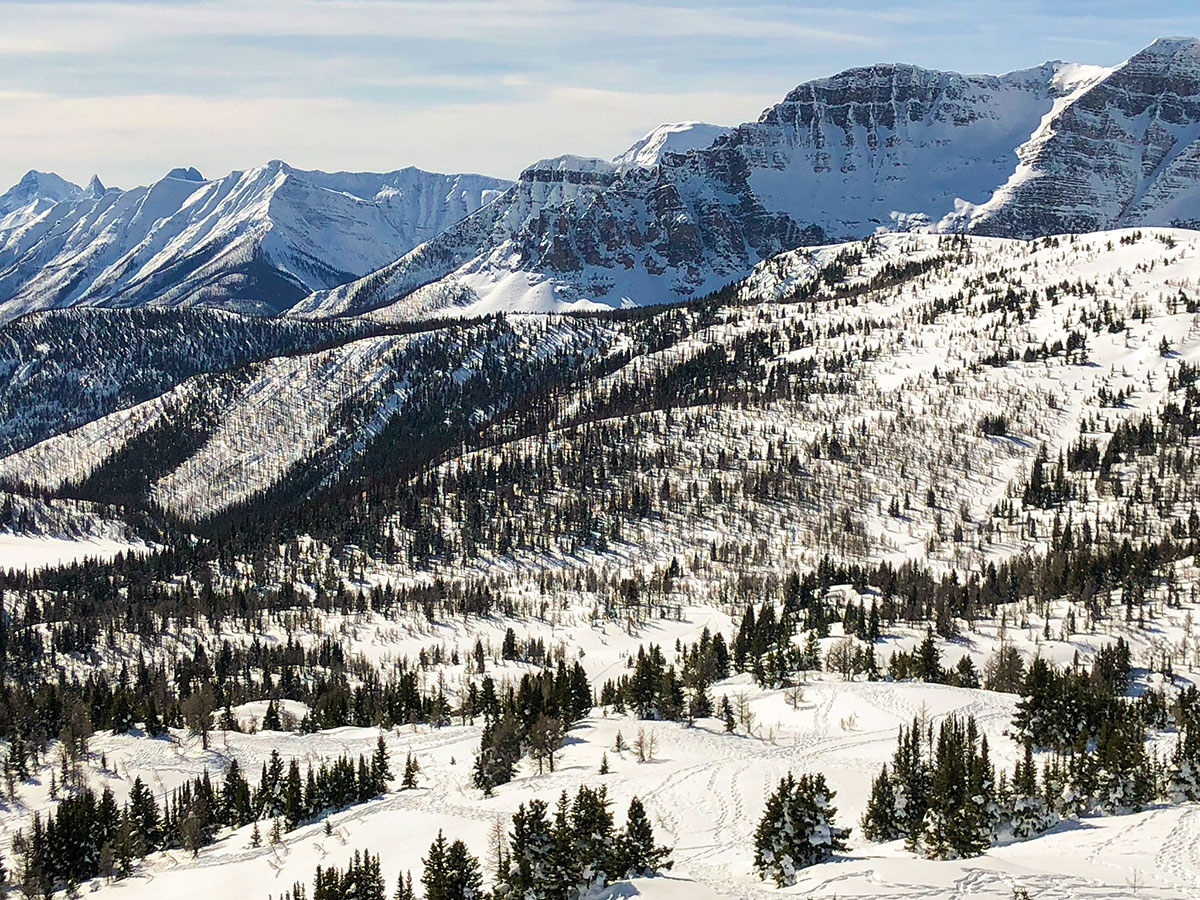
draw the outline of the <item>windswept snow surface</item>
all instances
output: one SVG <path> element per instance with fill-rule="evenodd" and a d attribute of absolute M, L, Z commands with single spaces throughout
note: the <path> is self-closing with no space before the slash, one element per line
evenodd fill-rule
<path fill-rule="evenodd" d="M 659 163 L 665 153 L 684 153 L 709 147 L 719 138 L 729 134 L 732 128 L 693 121 L 663 124 L 653 129 L 636 142 L 624 153 L 613 161 L 621 169 L 635 167 L 650 168 Z"/>

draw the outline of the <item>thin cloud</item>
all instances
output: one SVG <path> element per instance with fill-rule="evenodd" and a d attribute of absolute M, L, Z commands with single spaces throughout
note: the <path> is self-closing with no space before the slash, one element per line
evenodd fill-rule
<path fill-rule="evenodd" d="M 1200 32 L 1200 14 L 1189 4 L 1167 2 L 1139 21 L 1117 3 L 992 2 L 935 0 L 898 5 L 875 0 L 843 0 L 835 5 L 770 2 L 589 2 L 578 0 L 214 0 L 123 2 L 0 2 L 0 59 L 6 74 L 0 105 L 6 140 L 0 143 L 0 190 L 29 167 L 54 168 L 79 181 L 98 169 L 103 178 L 122 183 L 145 182 L 184 162 L 217 174 L 278 156 L 311 167 L 396 168 L 411 164 L 446 171 L 470 170 L 512 176 L 535 158 L 566 152 L 610 156 L 660 121 L 694 119 L 730 124 L 752 119 L 798 83 L 854 66 L 892 60 L 963 71 L 1003 72 L 1062 57 L 1113 65 L 1162 33 Z"/>
<path fill-rule="evenodd" d="M 293 147 L 287 161 L 306 168 L 389 170 L 412 164 L 433 170 L 473 171 L 512 176 L 537 158 L 569 152 L 615 156 L 653 123 L 716 111 L 722 121 L 736 122 L 746 117 L 742 110 L 758 110 L 772 101 L 767 95 L 631 93 L 562 87 L 535 97 L 503 103 L 454 104 L 397 111 L 388 105 L 331 99 L 192 97 L 147 94 L 110 97 L 68 98 L 17 92 L 0 93 L 0 119 L 13 124 L 0 147 L 0 169 L 18 173 L 32 167 L 51 168 L 76 181 L 86 180 L 96 168 L 104 182 L 127 186 L 162 174 L 174 165 L 195 164 L 208 176 L 251 167 L 278 156 L 278 147 Z M 148 173 L 141 149 L 152 145 L 161 162 Z M 88 135 L 87 154 L 82 162 L 74 140 L 79 133 Z M 353 137 L 369 131 L 369 142 Z"/>

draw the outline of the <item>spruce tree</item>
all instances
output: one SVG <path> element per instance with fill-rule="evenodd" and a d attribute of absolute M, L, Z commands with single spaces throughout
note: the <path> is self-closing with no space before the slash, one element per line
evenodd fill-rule
<path fill-rule="evenodd" d="M 402 781 L 401 785 L 403 789 L 415 789 L 417 786 L 417 775 L 420 770 L 417 762 L 410 752 L 406 758 Z"/>
<path fill-rule="evenodd" d="M 261 724 L 261 730 L 266 731 L 282 731 L 282 724 L 276 701 L 271 700 L 268 704 L 264 717 Z"/>
<path fill-rule="evenodd" d="M 480 895 L 482 880 L 478 860 L 468 851 L 461 839 L 448 844 L 441 830 L 431 845 L 428 854 L 423 861 L 424 869 L 422 880 L 425 890 L 425 900 L 472 900 Z M 411 875 L 406 886 L 403 880 L 397 892 L 398 899 L 405 890 L 411 896 Z"/>
<path fill-rule="evenodd" d="M 570 817 L 570 809 L 566 791 L 560 794 L 556 809 L 551 834 L 550 883 L 551 897 L 569 897 L 575 895 L 582 876 L 580 860 L 576 853 L 575 836 Z"/>
<path fill-rule="evenodd" d="M 1036 768 L 1033 761 L 1032 748 L 1027 743 L 1023 759 L 1017 762 L 1007 800 L 1005 813 L 1012 836 L 1018 839 L 1024 839 L 1046 831 L 1058 821 L 1057 817 L 1049 808 L 1043 796 L 1039 793 Z"/>
<path fill-rule="evenodd" d="M 378 738 L 376 749 L 372 759 L 371 772 L 376 788 L 375 794 L 381 794 L 387 792 L 387 782 L 393 777 L 389 764 L 389 755 L 386 742 L 382 734 Z"/>
<path fill-rule="evenodd" d="M 456 840 L 450 844 L 446 856 L 446 889 L 445 900 L 473 900 L 482 896 L 482 877 L 478 859 L 469 852 L 462 840 Z M 427 894 L 426 900 L 437 900 Z"/>
<path fill-rule="evenodd" d="M 424 867 L 422 878 L 426 900 L 445 900 L 447 885 L 446 860 L 448 845 L 443 833 L 440 829 L 437 836 L 431 844 L 428 853 L 422 860 Z"/>
<path fill-rule="evenodd" d="M 844 850 L 849 830 L 835 826 L 832 820 L 837 811 L 831 804 L 834 794 L 828 789 L 823 774 L 803 774 L 798 782 L 789 772 L 768 800 L 764 814 L 756 831 L 754 865 L 762 878 L 772 880 L 779 888 L 794 884 L 799 869 L 824 861 L 834 852 Z"/>
<path fill-rule="evenodd" d="M 287 830 L 294 830 L 306 816 L 303 795 L 303 789 L 298 762 L 292 758 L 283 789 L 284 814 Z"/>
<path fill-rule="evenodd" d="M 572 848 L 577 864 L 576 888 L 584 893 L 595 887 L 602 887 L 611 880 L 621 876 L 620 848 L 614 829 L 613 815 L 609 807 L 606 787 L 595 789 L 581 786 L 574 800 L 571 813 Z"/>
<path fill-rule="evenodd" d="M 619 854 L 621 877 L 625 878 L 650 876 L 671 866 L 670 849 L 656 844 L 652 826 L 641 801 L 635 796 L 630 802 L 626 817 L 626 824 L 619 843 Z"/>
<path fill-rule="evenodd" d="M 500 880 L 508 895 L 533 900 L 544 900 L 552 895 L 552 833 L 545 803 L 535 798 L 527 804 L 521 804 L 512 818 L 507 871 Z"/>
<path fill-rule="evenodd" d="M 1200 800 L 1200 720 L 1195 711 L 1189 710 L 1180 716 L 1179 735 L 1171 757 L 1167 777 L 1167 796 L 1174 803 L 1192 802 Z"/>
<path fill-rule="evenodd" d="M 896 808 L 895 788 L 885 763 L 880 773 L 873 781 L 870 797 L 861 821 L 864 837 L 874 842 L 886 842 L 895 840 L 903 836 Z"/>

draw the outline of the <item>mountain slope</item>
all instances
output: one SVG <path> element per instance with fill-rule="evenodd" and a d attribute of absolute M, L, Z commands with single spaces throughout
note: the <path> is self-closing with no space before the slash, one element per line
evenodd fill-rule
<path fill-rule="evenodd" d="M 207 181 L 194 169 L 175 169 L 153 185 L 127 191 L 105 190 L 95 181 L 87 191 L 45 190 L 35 205 L 26 204 L 7 230 L 0 228 L 0 319 L 9 319 L 28 311 L 71 306 L 216 305 L 247 312 L 280 312 L 314 289 L 330 287 L 361 275 L 404 253 L 485 204 L 508 183 L 477 175 L 438 175 L 411 168 L 383 174 L 305 172 L 275 160 L 263 167 Z"/>
<path fill-rule="evenodd" d="M 704 304 L 620 314 L 504 317 L 493 322 L 432 323 L 419 333 L 345 338 L 332 348 L 267 360 L 185 382 L 166 393 L 0 460 L 4 479 L 91 500 L 117 499 L 102 483 L 140 472 L 141 488 L 121 502 L 152 503 L 198 521 L 244 501 L 248 517 L 273 516 L 286 504 L 313 502 L 312 514 L 345 541 L 367 547 L 383 533 L 402 547 L 432 531 L 452 557 L 503 552 L 506 531 L 519 520 L 544 552 L 566 558 L 583 546 L 598 552 L 618 534 L 646 561 L 699 550 L 696 522 L 710 521 L 717 503 L 725 535 L 754 535 L 765 519 L 789 525 L 766 529 L 774 557 L 806 559 L 817 552 L 858 559 L 905 559 L 916 553 L 955 560 L 1013 551 L 1010 520 L 992 516 L 1044 444 L 1052 455 L 1089 430 L 1110 433 L 1134 412 L 1156 412 L 1178 360 L 1200 360 L 1191 320 L 1200 281 L 1197 233 L 1163 230 L 1035 241 L 910 234 L 783 253 L 759 265 L 749 278 Z M 498 445 L 512 461 L 500 471 L 543 473 L 512 495 L 492 465 Z M 442 459 L 450 456 L 435 480 L 408 484 L 405 474 Z M 1161 534 L 1177 507 L 1146 517 L 1143 536 Z M 893 498 L 919 499 L 932 490 L 938 499 L 897 510 L 883 512 Z M 1003 440 L 979 427 L 987 416 L 1003 418 Z M 172 428 L 195 436 L 161 450 Z M 469 537 L 462 530 L 467 509 L 480 509 Z M 613 506 L 610 491 L 642 501 Z M 545 535 L 537 509 L 554 514 Z M 1128 391 L 1117 411 L 1111 396 Z M 1085 509 L 1095 523 L 1105 510 Z"/>
<path fill-rule="evenodd" d="M 309 323 L 249 316 L 208 309 L 151 309 L 105 310 L 83 308 L 32 314 L 0 326 L 0 454 L 14 451 L 156 396 L 194 375 L 237 367 L 256 359 L 294 353 L 368 331 L 368 323 Z"/>

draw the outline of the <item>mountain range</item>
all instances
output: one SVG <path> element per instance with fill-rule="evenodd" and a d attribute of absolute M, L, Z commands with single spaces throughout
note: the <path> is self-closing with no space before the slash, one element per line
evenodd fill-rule
<path fill-rule="evenodd" d="M 1200 222 L 1200 41 L 1162 38 L 1118 67 L 1104 68 L 1056 62 L 1001 76 L 968 76 L 895 64 L 859 68 L 801 85 L 753 121 L 719 136 L 706 148 L 664 153 L 656 166 L 626 169 L 600 161 L 564 157 L 533 164 L 503 196 L 421 247 L 365 278 L 306 298 L 295 312 L 311 315 L 354 313 L 400 302 L 403 317 L 455 305 L 465 312 L 613 307 L 677 301 L 703 295 L 746 275 L 754 264 L 785 249 L 864 237 L 881 230 L 938 230 L 1020 238 L 1137 225 L 1179 225 Z"/>
<path fill-rule="evenodd" d="M 382 174 L 304 171 L 275 160 L 261 167 L 208 180 L 193 168 L 176 168 L 150 186 L 128 190 L 106 189 L 96 177 L 85 190 L 49 174 L 31 172 L 0 200 L 0 319 L 36 310 L 76 306 L 170 306 L 209 305 L 262 314 L 282 313 L 313 290 L 331 287 L 363 275 L 405 253 L 498 196 L 509 183 L 484 176 L 434 174 L 411 168 Z"/>
<path fill-rule="evenodd" d="M 879 231 L 934 230 L 1020 238 L 1139 225 L 1200 224 L 1200 42 L 1166 37 L 1112 68 L 1055 62 L 999 76 L 962 75 L 899 64 L 876 65 L 801 84 L 754 121 L 731 128 L 688 122 L 658 127 L 613 161 L 567 155 L 534 162 L 512 183 L 476 175 L 437 175 L 409 168 L 382 175 L 297 170 L 279 161 L 210 181 L 191 168 L 176 169 L 151 186 L 124 191 L 105 188 L 97 178 L 83 189 L 54 175 L 32 172 L 0 198 L 0 320 L 37 310 L 76 306 L 217 306 L 241 312 L 319 317 L 378 311 L 392 319 L 490 312 L 614 308 L 678 301 L 703 295 L 746 276 L 759 261 L 795 247 L 861 238 Z"/>

